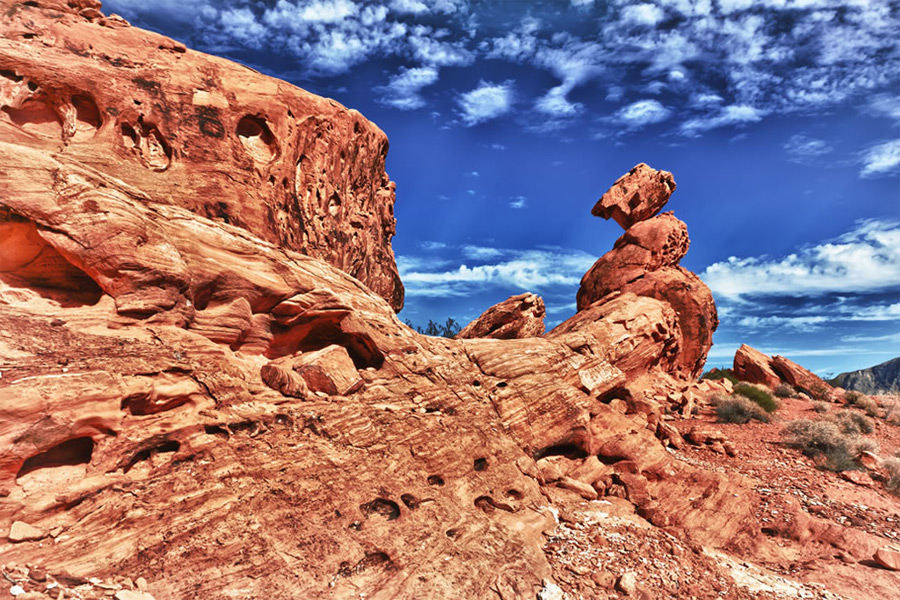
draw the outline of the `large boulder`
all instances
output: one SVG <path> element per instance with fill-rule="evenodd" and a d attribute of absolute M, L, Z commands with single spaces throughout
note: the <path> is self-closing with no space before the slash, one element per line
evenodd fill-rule
<path fill-rule="evenodd" d="M 538 337 L 544 334 L 544 317 L 546 313 L 544 303 L 541 297 L 530 293 L 523 293 L 509 298 L 489 308 L 481 315 L 462 329 L 456 337 L 460 339 L 482 338 L 511 339 Z"/>
<path fill-rule="evenodd" d="M 831 400 L 835 389 L 819 377 L 807 369 L 782 356 L 775 355 L 770 362 L 771 369 L 785 382 L 792 386 L 797 390 L 805 393 L 813 398 L 821 400 Z"/>
<path fill-rule="evenodd" d="M 733 364 L 733 373 L 735 377 L 743 381 L 764 385 L 774 390 L 782 381 L 778 374 L 771 368 L 771 358 L 763 353 L 743 343 L 735 353 Z"/>
<path fill-rule="evenodd" d="M 654 216 L 660 211 L 676 188 L 674 178 L 670 172 L 655 170 L 641 162 L 616 181 L 610 189 L 600 198 L 591 211 L 593 215 L 606 219 L 612 218 L 624 229 L 628 229 L 636 223 Z"/>
<path fill-rule="evenodd" d="M 129 26 L 122 20 L 106 18 L 95 8 L 80 10 L 78 2 L 51 1 L 11 3 L 0 28 L 0 139 L 45 151 L 63 151 L 66 158 L 96 169 L 143 192 L 157 203 L 183 207 L 201 216 L 240 227 L 267 242 L 328 261 L 366 284 L 398 310 L 403 307 L 403 291 L 390 242 L 395 232 L 394 187 L 384 170 L 388 144 L 385 133 L 357 112 L 237 64 L 191 50 L 169 38 Z"/>

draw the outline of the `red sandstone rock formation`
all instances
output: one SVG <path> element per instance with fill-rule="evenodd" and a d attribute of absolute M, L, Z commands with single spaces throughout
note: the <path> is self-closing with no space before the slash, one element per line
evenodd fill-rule
<path fill-rule="evenodd" d="M 742 380 L 767 386 L 773 389 L 782 383 L 789 385 L 813 398 L 824 400 L 834 399 L 835 389 L 812 372 L 797 364 L 781 356 L 770 357 L 744 344 L 737 350 L 734 360 L 733 371 L 736 377 Z"/>
<path fill-rule="evenodd" d="M 743 381 L 765 385 L 771 389 L 775 388 L 782 382 L 780 377 L 770 368 L 771 358 L 764 354 L 743 343 L 736 352 L 733 363 L 733 370 L 734 376 Z"/>
<path fill-rule="evenodd" d="M 103 92 L 92 96 L 104 115 L 89 147 L 74 146 L 79 126 L 56 142 L 27 132 L 52 120 L 58 86 L 43 67 L 71 53 L 73 70 L 92 68 L 110 89 L 134 91 L 116 68 L 138 73 L 170 53 L 222 77 L 239 67 L 200 55 L 101 15 L 93 2 L 12 4 L 0 56 L 18 56 L 39 75 L 46 105 L 9 104 L 0 147 L 0 507 L 2 575 L 31 595 L 48 581 L 121 598 L 255 597 L 524 598 L 553 588 L 561 562 L 550 563 L 547 536 L 560 525 L 553 512 L 587 498 L 598 508 L 577 524 L 586 531 L 608 516 L 669 537 L 683 559 L 728 551 L 759 562 L 789 556 L 791 540 L 868 558 L 883 544 L 873 536 L 853 538 L 842 527 L 808 517 L 794 505 L 775 543 L 762 535 L 756 512 L 763 501 L 752 483 L 680 460 L 662 444 L 683 445 L 676 429 L 629 388 L 676 385 L 666 373 L 679 364 L 686 330 L 676 304 L 647 295 L 616 291 L 586 308 L 543 338 L 450 340 L 420 336 L 400 323 L 388 301 L 336 266 L 296 251 L 295 240 L 274 236 L 232 203 L 209 217 L 201 206 L 180 204 L 184 185 L 236 191 L 260 202 L 257 177 L 238 172 L 230 184 L 197 166 L 190 182 L 178 172 L 189 149 L 231 173 L 219 148 L 193 147 L 190 114 L 134 121 L 128 156 L 105 136 L 123 130 Z M 281 153 L 282 125 L 237 126 L 234 161 L 260 160 L 274 138 Z M 333 106 L 332 130 L 353 122 L 361 136 L 383 139 L 372 125 Z M 300 123 L 319 120 L 327 101 L 307 96 L 293 117 Z M 319 132 L 333 144 L 323 156 L 353 155 L 356 137 L 329 137 L 326 123 Z M 239 123 L 248 109 L 240 93 L 218 112 L 220 122 Z M 171 65 L 174 90 L 195 77 L 193 67 Z M 393 195 L 375 191 L 371 214 L 388 214 Z M 279 83 L 261 77 L 258 89 L 291 96 Z M 362 233 L 332 246 L 337 255 L 356 247 Z M 691 562 L 715 581 L 725 571 Z M 331 174 L 357 173 L 361 166 L 351 161 Z M 162 81 L 151 97 L 176 97 Z M 618 579 L 620 589 L 639 589 L 631 576 Z M 121 43 L 136 45 L 124 58 Z"/>
<path fill-rule="evenodd" d="M 456 337 L 460 339 L 480 338 L 515 339 L 541 336 L 544 332 L 544 325 L 545 307 L 542 298 L 530 293 L 526 293 L 513 296 L 491 307 L 475 320 L 462 329 Z"/>
<path fill-rule="evenodd" d="M 627 230 L 637 223 L 652 217 L 660 211 L 677 187 L 671 173 L 653 169 L 644 163 L 640 163 L 616 181 L 610 189 L 600 198 L 591 211 L 593 215 L 607 219 L 612 218 Z"/>
<path fill-rule="evenodd" d="M 677 265 L 689 248 L 689 240 L 686 225 L 669 213 L 655 216 L 666 202 L 675 186 L 671 173 L 654 170 L 642 163 L 621 178 L 603 197 L 592 212 L 605 218 L 614 217 L 627 231 L 618 239 L 612 250 L 600 258 L 583 277 L 577 295 L 577 307 L 580 312 L 616 291 L 655 298 L 670 305 L 676 311 L 680 337 L 677 351 L 664 370 L 682 379 L 694 379 L 700 376 L 718 321 L 715 305 L 710 290 L 696 275 Z"/>
<path fill-rule="evenodd" d="M 5 141 L 63 155 L 142 191 L 158 203 L 183 207 L 199 215 L 245 229 L 265 241 L 325 260 L 362 281 L 399 311 L 403 304 L 403 288 L 398 276 L 390 241 L 395 232 L 394 186 L 384 171 L 388 142 L 383 132 L 355 111 L 228 61 L 190 50 L 166 37 L 127 26 L 123 20 L 104 17 L 98 10 L 99 2 L 7 2 L 0 44 L 0 136 Z"/>

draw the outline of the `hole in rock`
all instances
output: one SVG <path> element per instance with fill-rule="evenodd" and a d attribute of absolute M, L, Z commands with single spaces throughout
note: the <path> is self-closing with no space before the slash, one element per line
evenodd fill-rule
<path fill-rule="evenodd" d="M 458 532 L 454 529 L 447 529 L 445 533 L 446 536 L 452 538 L 456 537 L 457 533 Z"/>
<path fill-rule="evenodd" d="M 24 6 L 35 7 L 39 7 L 39 3 L 34 0 L 26 0 L 23 4 Z"/>
<path fill-rule="evenodd" d="M 435 486 L 443 486 L 445 483 L 444 479 L 439 475 L 430 475 L 427 479 L 428 484 Z"/>
<path fill-rule="evenodd" d="M 495 508 L 493 504 L 493 501 L 490 496 L 480 496 L 474 500 L 474 505 L 480 509 L 485 513 L 490 514 L 494 512 Z"/>
<path fill-rule="evenodd" d="M 17 474 L 17 478 L 42 468 L 77 465 L 90 463 L 95 444 L 92 438 L 86 436 L 72 439 L 57 445 L 47 450 L 26 459 Z"/>
<path fill-rule="evenodd" d="M 410 494 L 404 494 L 400 496 L 402 501 L 409 509 L 414 509 L 419 508 L 420 502 L 414 495 Z"/>
<path fill-rule="evenodd" d="M 480 387 L 481 385 L 480 381 L 478 380 L 474 380 L 472 384 L 475 387 Z"/>
<path fill-rule="evenodd" d="M 306 321 L 295 321 L 288 326 L 275 323 L 273 327 L 274 338 L 266 354 L 267 358 L 274 359 L 300 351 L 307 352 L 319 350 L 333 344 L 345 347 L 356 368 L 361 369 L 372 367 L 377 369 L 381 367 L 384 361 L 384 356 L 375 343 L 365 332 L 344 332 L 341 321 L 346 313 L 330 315 L 318 315 Z"/>
<path fill-rule="evenodd" d="M 61 139 L 62 133 L 62 120 L 53 107 L 41 100 L 31 98 L 24 101 L 19 109 L 6 106 L 1 109 L 7 114 L 10 120 L 25 131 L 38 137 Z M 33 82 L 28 82 L 30 87 Z"/>
<path fill-rule="evenodd" d="M 524 498 L 524 494 L 520 491 L 515 489 L 509 489 L 506 493 L 507 496 L 515 500 L 521 500 Z"/>
<path fill-rule="evenodd" d="M 277 424 L 289 427 L 293 425 L 293 419 L 288 415 L 280 413 L 275 416 L 274 421 Z"/>
<path fill-rule="evenodd" d="M 254 431 L 258 428 L 258 424 L 253 421 L 249 420 L 247 421 L 237 422 L 228 424 L 228 429 L 233 433 L 237 433 L 243 431 Z"/>
<path fill-rule="evenodd" d="M 540 449 L 534 452 L 533 457 L 535 461 L 545 457 L 552 456 L 562 456 L 571 459 L 582 459 L 587 457 L 587 453 L 580 447 L 573 444 L 559 444 Z"/>
<path fill-rule="evenodd" d="M 274 136 L 264 119 L 248 115 L 239 120 L 236 132 L 241 143 L 249 155 L 258 162 L 270 162 L 277 154 L 277 147 Z"/>
<path fill-rule="evenodd" d="M 342 203 L 340 198 L 336 192 L 331 196 L 328 205 L 328 212 L 332 217 L 336 217 L 340 211 Z"/>
<path fill-rule="evenodd" d="M 483 471 L 488 467 L 488 462 L 486 458 L 481 457 L 474 460 L 473 467 L 475 471 Z"/>
<path fill-rule="evenodd" d="M 227 438 L 229 435 L 228 431 L 219 425 L 204 425 L 204 430 L 206 434 L 211 435 L 221 435 Z"/>
<path fill-rule="evenodd" d="M 134 466 L 140 462 L 148 460 L 153 456 L 162 453 L 170 453 L 177 452 L 180 448 L 180 443 L 173 440 L 166 440 L 161 443 L 143 449 L 134 454 L 124 467 L 124 473 L 128 473 Z"/>
<path fill-rule="evenodd" d="M 102 118 L 99 110 L 95 102 L 90 97 L 83 95 L 77 95 L 72 97 L 72 103 L 76 112 L 76 127 L 75 138 L 81 137 L 83 138 L 93 136 L 94 132 L 102 126 Z"/>
<path fill-rule="evenodd" d="M 28 81 L 27 84 L 27 88 L 32 92 L 38 91 L 37 90 L 39 86 L 33 81 Z"/>
<path fill-rule="evenodd" d="M 140 116 L 137 124 L 121 123 L 120 129 L 124 146 L 138 156 L 140 163 L 151 170 L 159 172 L 167 169 L 171 163 L 172 151 L 168 143 L 155 125 L 148 123 L 144 123 Z"/>
<path fill-rule="evenodd" d="M 339 568 L 338 575 L 345 577 L 349 577 L 360 574 L 370 569 L 379 567 L 384 568 L 390 567 L 392 562 L 388 554 L 380 551 L 374 552 L 367 552 L 364 557 L 352 567 L 348 561 L 342 561 Z"/>
<path fill-rule="evenodd" d="M 15 82 L 19 82 L 23 80 L 23 76 L 18 75 L 15 71 L 3 69 L 0 69 L 0 76 Z"/>
<path fill-rule="evenodd" d="M 506 382 L 500 381 L 502 382 L 498 382 L 496 385 L 497 388 L 503 388 L 507 387 L 508 383 Z"/>
<path fill-rule="evenodd" d="M 389 521 L 399 518 L 400 514 L 399 505 L 391 500 L 383 498 L 378 498 L 362 505 L 359 507 L 366 517 L 376 513 Z"/>
<path fill-rule="evenodd" d="M 25 287 L 34 290 L 43 296 L 59 302 L 65 307 L 97 304 L 104 291 L 83 271 L 71 263 L 41 236 L 34 222 L 8 211 L 0 210 L 0 280 L 13 287 Z"/>

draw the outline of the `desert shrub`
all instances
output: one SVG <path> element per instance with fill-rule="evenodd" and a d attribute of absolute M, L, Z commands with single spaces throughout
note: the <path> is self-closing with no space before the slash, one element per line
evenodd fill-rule
<path fill-rule="evenodd" d="M 779 398 L 794 398 L 799 397 L 793 387 L 787 384 L 782 383 L 777 386 L 774 391 L 774 395 Z"/>
<path fill-rule="evenodd" d="M 862 396 L 854 401 L 853 405 L 861 409 L 870 416 L 877 417 L 880 412 L 876 401 L 870 397 L 866 396 Z"/>
<path fill-rule="evenodd" d="M 831 396 L 831 392 L 828 386 L 824 382 L 816 381 L 811 387 L 809 393 L 812 398 L 816 400 L 830 400 Z"/>
<path fill-rule="evenodd" d="M 728 423 L 745 424 L 751 420 L 755 420 L 767 423 L 770 419 L 767 413 L 759 406 L 753 402 L 742 396 L 719 398 L 712 399 L 718 421 L 722 423 Z"/>
<path fill-rule="evenodd" d="M 774 412 L 778 407 L 777 403 L 768 392 L 749 384 L 744 383 L 740 383 L 734 387 L 734 393 L 745 397 L 754 402 L 767 412 Z"/>
<path fill-rule="evenodd" d="M 900 458 L 889 458 L 884 461 L 883 466 L 886 472 L 885 486 L 888 491 L 896 495 L 900 495 Z"/>
<path fill-rule="evenodd" d="M 835 423 L 840 429 L 842 433 L 850 435 L 866 434 L 871 433 L 874 429 L 874 425 L 873 421 L 864 415 L 858 413 L 851 410 L 842 410 L 838 412 L 827 416 L 826 420 Z"/>
<path fill-rule="evenodd" d="M 739 380 L 735 377 L 731 371 L 727 369 L 719 369 L 713 368 L 702 375 L 701 379 L 719 380 L 726 379 L 733 384 L 738 384 Z"/>
<path fill-rule="evenodd" d="M 818 413 L 827 413 L 830 409 L 831 406 L 829 402 L 813 401 L 813 410 Z"/>
<path fill-rule="evenodd" d="M 884 418 L 885 422 L 892 425 L 900 426 L 900 405 L 896 402 L 890 402 L 886 404 Z"/>
<path fill-rule="evenodd" d="M 783 439 L 786 445 L 799 450 L 805 455 L 817 461 L 822 468 L 838 472 L 858 468 L 857 460 L 860 452 L 870 447 L 871 441 L 861 439 L 856 435 L 845 435 L 837 424 L 828 420 L 811 421 L 807 420 L 798 420 L 788 423 L 782 432 Z"/>
<path fill-rule="evenodd" d="M 844 397 L 845 402 L 852 405 L 856 403 L 859 399 L 865 397 L 862 393 L 855 391 L 850 390 L 845 392 Z"/>

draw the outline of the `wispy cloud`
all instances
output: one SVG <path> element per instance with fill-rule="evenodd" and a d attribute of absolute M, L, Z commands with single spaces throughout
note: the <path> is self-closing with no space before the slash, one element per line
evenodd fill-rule
<path fill-rule="evenodd" d="M 635 102 L 619 110 L 616 114 L 616 119 L 627 126 L 633 128 L 643 127 L 643 126 L 664 121 L 670 117 L 671 111 L 665 107 L 660 102 L 652 100 L 643 100 Z"/>
<path fill-rule="evenodd" d="M 463 121 L 467 126 L 473 126 L 496 118 L 508 112 L 512 107 L 514 99 L 513 86 L 512 82 L 508 81 L 497 84 L 481 81 L 475 89 L 460 95 L 457 101 L 461 112 L 460 114 Z"/>
<path fill-rule="evenodd" d="M 421 94 L 422 89 L 437 82 L 439 77 L 437 67 L 417 67 L 415 68 L 402 68 L 398 74 L 392 77 L 388 85 L 375 90 L 384 93 L 379 102 L 402 110 L 412 110 L 424 107 L 426 103 Z"/>
<path fill-rule="evenodd" d="M 690 119 L 681 126 L 682 133 L 689 136 L 696 136 L 705 131 L 722 127 L 754 123 L 762 120 L 765 112 L 752 106 L 744 104 L 745 105 L 732 105 L 724 107 L 713 115 Z"/>
<path fill-rule="evenodd" d="M 892 175 L 900 173 L 900 139 L 897 139 L 875 145 L 867 150 L 862 157 L 862 169 L 860 172 L 860 176 L 869 178 L 881 176 Z"/>
<path fill-rule="evenodd" d="M 731 298 L 759 295 L 809 296 L 833 292 L 859 292 L 897 288 L 900 281 L 900 222 L 869 220 L 858 223 L 855 229 L 833 240 L 802 249 L 781 258 L 757 257 L 740 258 L 736 257 L 708 266 L 701 277 L 716 294 Z"/>
<path fill-rule="evenodd" d="M 510 200 L 509 205 L 512 209 L 521 209 L 526 207 L 527 203 L 527 197 L 523 196 L 518 196 Z"/>
<path fill-rule="evenodd" d="M 833 147 L 828 142 L 802 134 L 796 134 L 787 140 L 783 146 L 788 155 L 790 161 L 802 164 L 810 164 L 820 157 L 833 152 Z"/>

